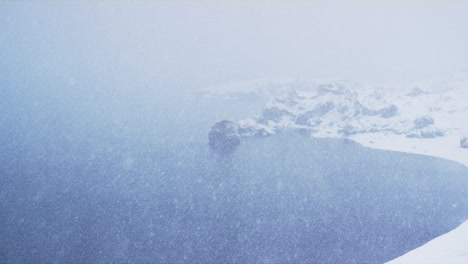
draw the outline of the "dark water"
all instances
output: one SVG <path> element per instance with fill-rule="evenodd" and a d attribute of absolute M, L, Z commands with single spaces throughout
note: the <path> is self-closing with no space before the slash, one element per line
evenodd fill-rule
<path fill-rule="evenodd" d="M 45 137 L 28 145 L 13 142 L 5 143 L 2 151 L 0 171 L 0 262 L 12 263 L 39 262 L 83 263 L 100 262 L 221 263 L 235 262 L 244 263 L 380 263 L 398 256 L 457 226 L 468 217 L 468 169 L 456 163 L 428 157 L 367 149 L 346 140 L 309 139 L 291 132 L 269 138 L 245 140 L 232 156 L 219 157 L 209 152 L 206 140 L 201 138 L 193 140 L 176 137 L 159 141 L 95 133 L 88 137 L 68 135 L 62 131 L 47 141 Z"/>

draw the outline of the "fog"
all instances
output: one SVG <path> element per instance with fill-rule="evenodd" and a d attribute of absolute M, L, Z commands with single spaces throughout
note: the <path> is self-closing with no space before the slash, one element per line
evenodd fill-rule
<path fill-rule="evenodd" d="M 363 81 L 396 83 L 437 77 L 466 69 L 468 37 L 465 33 L 468 22 L 468 2 L 403 3 L 277 2 L 124 2 L 21 2 L 0 2 L 0 262 L 11 263 L 38 262 L 172 262 L 261 262 L 265 263 L 306 262 L 383 262 L 398 256 L 455 227 L 468 217 L 466 168 L 456 163 L 428 157 L 367 149 L 348 141 L 310 139 L 289 131 L 271 138 L 245 140 L 231 155 L 219 156 L 208 149 L 208 133 L 215 122 L 225 119 L 236 120 L 258 114 L 260 106 L 252 102 L 199 98 L 193 95 L 196 90 L 207 86 L 259 78 L 280 77 L 307 78 L 346 78 Z"/>
<path fill-rule="evenodd" d="M 27 3 L 3 2 L 0 7 L 2 72 L 19 71 L 39 79 L 52 75 L 66 82 L 80 86 L 94 78 L 102 86 L 119 84 L 121 89 L 134 89 L 139 85 L 159 90 L 158 84 L 180 83 L 191 88 L 247 79 L 283 76 L 303 78 L 341 78 L 377 82 L 401 82 L 425 79 L 466 70 L 468 37 L 465 33 L 465 26 L 468 22 L 468 4 L 463 2 L 406 3 L 332 2 L 226 2 L 219 3 L 207 1 L 193 2 L 121 2 L 89 2 Z"/>

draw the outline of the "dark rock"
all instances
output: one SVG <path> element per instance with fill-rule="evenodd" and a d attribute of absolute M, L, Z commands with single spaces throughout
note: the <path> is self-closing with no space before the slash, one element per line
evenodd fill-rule
<path fill-rule="evenodd" d="M 445 134 L 442 130 L 434 129 L 420 129 L 422 130 L 417 130 L 414 132 L 405 136 L 408 138 L 432 138 L 441 137 L 445 135 Z"/>
<path fill-rule="evenodd" d="M 315 108 L 302 114 L 298 115 L 295 121 L 296 124 L 301 125 L 316 125 L 320 123 L 321 122 L 314 124 L 314 122 L 310 122 L 310 119 L 315 118 L 321 117 L 323 116 L 335 108 L 335 104 L 331 101 L 327 102 L 319 105 Z"/>
<path fill-rule="evenodd" d="M 279 122 L 282 118 L 284 116 L 294 116 L 294 115 L 286 110 L 282 109 L 280 109 L 277 107 L 270 107 L 272 108 L 267 108 L 263 109 L 262 113 L 262 117 L 260 121 L 260 122 L 265 124 L 270 120 L 274 122 Z"/>
<path fill-rule="evenodd" d="M 415 128 L 419 128 L 418 129 L 426 127 L 430 125 L 434 124 L 434 119 L 429 116 L 425 116 L 415 119 L 414 124 L 415 124 Z"/>
<path fill-rule="evenodd" d="M 373 110 L 368 108 L 364 106 L 361 103 L 357 102 L 355 104 L 356 111 L 355 109 L 355 115 L 359 115 L 360 114 L 370 116 L 380 116 L 383 118 L 390 118 L 398 114 L 398 107 L 395 105 L 390 105 L 384 108 L 377 110 Z"/>
<path fill-rule="evenodd" d="M 462 138 L 461 136 L 460 143 L 460 147 L 463 148 L 468 148 L 468 136 L 463 136 Z"/>
<path fill-rule="evenodd" d="M 344 135 L 345 136 L 349 136 L 355 134 L 357 134 L 357 132 L 354 127 L 348 124 L 346 125 L 340 130 L 338 130 L 338 133 L 340 133 Z"/>
<path fill-rule="evenodd" d="M 239 128 L 237 124 L 231 121 L 224 120 L 219 122 L 212 126 L 211 130 L 208 135 L 209 142 L 209 146 L 211 150 L 219 154 L 224 155 L 232 153 L 235 149 L 240 143 Z"/>
<path fill-rule="evenodd" d="M 391 105 L 389 106 L 384 108 L 380 110 L 380 116 L 384 118 L 389 118 L 394 116 L 398 114 L 398 107 L 395 105 Z"/>

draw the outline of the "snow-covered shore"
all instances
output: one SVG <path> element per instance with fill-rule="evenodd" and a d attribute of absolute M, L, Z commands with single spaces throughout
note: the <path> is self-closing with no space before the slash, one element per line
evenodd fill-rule
<path fill-rule="evenodd" d="M 366 134 L 357 134 L 351 136 L 348 138 L 364 146 L 371 148 L 417 154 L 432 156 L 454 161 L 459 162 L 468 168 L 468 149 L 464 149 L 459 146 L 460 137 L 451 135 L 435 138 L 410 138 L 400 135 L 377 133 L 370 133 Z"/>
<path fill-rule="evenodd" d="M 468 148 L 462 148 L 461 139 L 468 135 L 468 81 L 433 85 L 410 85 L 394 87 L 368 86 L 342 81 L 305 81 L 283 80 L 278 82 L 256 81 L 240 83 L 238 91 L 235 84 L 203 90 L 204 95 L 243 100 L 250 97 L 263 97 L 268 102 L 259 115 L 238 121 L 241 128 L 247 132 L 242 136 L 269 136 L 283 129 L 297 130 L 315 137 L 327 137 L 348 138 L 367 147 L 440 157 L 458 162 L 468 167 Z"/>
<path fill-rule="evenodd" d="M 465 221 L 464 223 L 455 229 L 447 233 L 432 240 L 424 245 L 401 256 L 387 263 L 395 264 L 399 263 L 404 264 L 415 263 L 445 263 L 449 264 L 462 263 L 468 263 L 468 221 Z"/>

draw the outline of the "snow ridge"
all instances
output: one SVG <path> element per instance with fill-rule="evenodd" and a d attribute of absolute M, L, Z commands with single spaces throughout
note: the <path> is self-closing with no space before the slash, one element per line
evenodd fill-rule
<path fill-rule="evenodd" d="M 427 93 L 420 89 L 411 91 L 402 95 L 357 87 L 345 82 L 320 83 L 316 88 L 305 91 L 294 89 L 287 91 L 283 94 L 272 98 L 263 110 L 261 115 L 248 121 L 252 129 L 260 127 L 266 131 L 265 126 L 274 132 L 279 129 L 299 129 L 309 132 L 312 136 L 321 137 L 325 136 L 340 137 L 345 137 L 357 134 L 382 132 L 400 135 L 410 138 L 433 138 L 456 133 L 461 133 L 461 128 L 452 125 L 456 123 L 447 124 L 445 117 L 449 112 L 455 118 L 461 119 L 464 113 L 468 113 L 466 105 L 458 106 L 456 101 L 458 96 L 463 95 L 468 99 L 467 94 L 454 90 L 442 93 Z M 271 133 L 259 133 L 266 136 Z M 239 122 L 245 125 L 246 121 Z"/>

